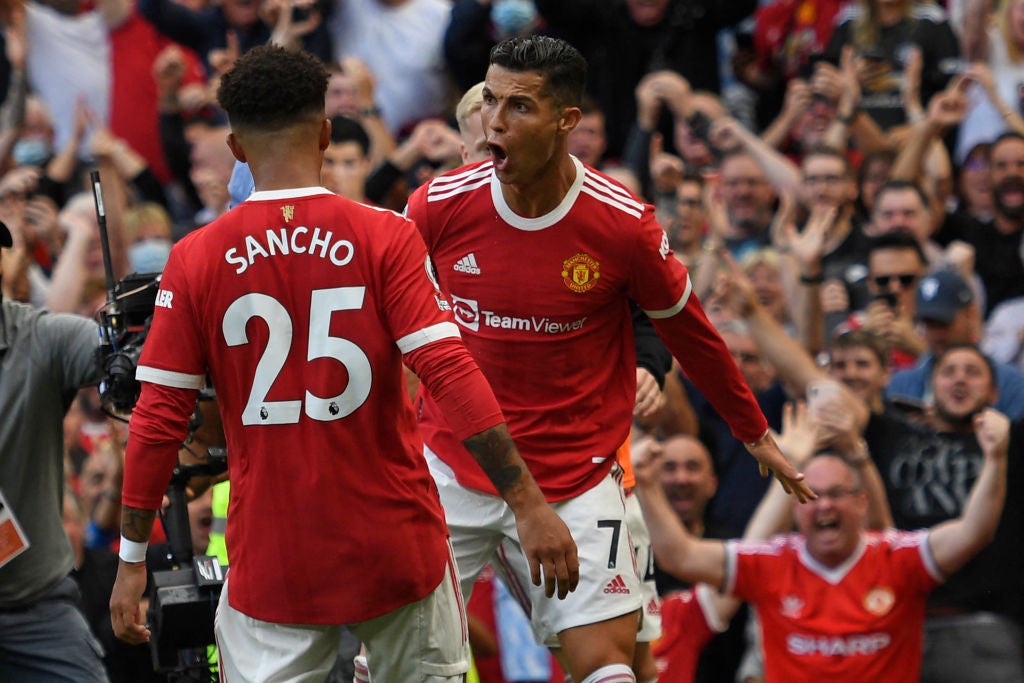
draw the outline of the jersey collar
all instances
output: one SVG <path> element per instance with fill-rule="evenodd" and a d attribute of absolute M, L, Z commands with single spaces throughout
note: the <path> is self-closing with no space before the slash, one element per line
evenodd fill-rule
<path fill-rule="evenodd" d="M 267 200 L 273 200 L 294 199 L 320 195 L 327 195 L 334 194 L 325 188 L 321 187 L 304 187 L 300 188 L 292 188 L 277 190 L 255 191 L 244 202 Z"/>
<path fill-rule="evenodd" d="M 533 218 L 526 218 L 517 214 L 507 205 L 501 190 L 501 184 L 496 175 L 492 170 L 490 185 L 492 201 L 500 217 L 511 226 L 524 231 L 538 231 L 549 227 L 561 221 L 571 210 L 582 189 L 586 172 L 582 163 L 575 157 L 570 155 L 576 169 L 576 177 L 562 201 L 556 208 L 547 214 Z"/>

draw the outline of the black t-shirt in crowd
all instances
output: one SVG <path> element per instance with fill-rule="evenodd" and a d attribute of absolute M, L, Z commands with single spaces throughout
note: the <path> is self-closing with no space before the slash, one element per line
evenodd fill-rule
<path fill-rule="evenodd" d="M 873 415 L 865 433 L 865 438 L 885 486 L 896 528 L 908 530 L 930 527 L 961 515 L 971 490 L 982 468 L 984 457 L 974 434 L 944 433 L 888 412 Z M 1007 615 L 1022 623 L 1024 596 L 1024 555 L 1019 549 L 1024 523 L 1024 420 L 1012 425 L 1010 444 L 1006 503 L 994 541 L 932 593 L 929 600 L 929 606 L 956 611 L 989 611 Z"/>

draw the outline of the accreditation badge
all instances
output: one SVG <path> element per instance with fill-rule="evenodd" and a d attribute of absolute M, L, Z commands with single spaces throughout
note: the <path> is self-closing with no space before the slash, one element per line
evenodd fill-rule
<path fill-rule="evenodd" d="M 2 491 L 0 491 L 0 567 L 2 567 L 26 550 L 30 544 L 15 516 Z"/>

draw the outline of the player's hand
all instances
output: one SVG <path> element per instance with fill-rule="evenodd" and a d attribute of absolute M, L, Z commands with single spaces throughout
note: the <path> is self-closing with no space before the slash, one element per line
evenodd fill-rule
<path fill-rule="evenodd" d="M 804 476 L 786 458 L 769 432 L 756 442 L 744 444 L 748 451 L 758 460 L 761 476 L 768 476 L 770 472 L 776 477 L 786 492 L 795 496 L 799 502 L 803 503 L 818 497 L 804 481 Z"/>
<path fill-rule="evenodd" d="M 111 621 L 114 633 L 120 639 L 130 644 L 136 645 L 150 641 L 151 633 L 145 622 L 145 613 L 141 604 L 141 597 L 145 589 L 147 578 L 145 562 L 129 563 L 120 560 L 116 579 L 110 601 Z"/>
<path fill-rule="evenodd" d="M 540 586 L 543 578 L 546 596 L 550 598 L 557 593 L 559 599 L 564 599 L 570 591 L 575 591 L 579 581 L 579 562 L 576 545 L 566 525 L 546 502 L 535 506 L 527 513 L 519 513 L 516 517 L 517 529 L 521 545 L 530 567 L 532 581 L 534 585 Z"/>

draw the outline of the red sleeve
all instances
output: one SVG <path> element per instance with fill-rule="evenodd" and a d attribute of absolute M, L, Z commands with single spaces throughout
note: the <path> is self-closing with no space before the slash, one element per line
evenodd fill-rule
<path fill-rule="evenodd" d="M 667 235 L 654 218 L 653 207 L 646 206 L 633 249 L 629 294 L 649 317 L 661 337 L 690 379 L 729 425 L 733 435 L 744 443 L 756 441 L 768 431 L 768 425 L 755 398 L 747 385 L 721 337 L 708 320 L 698 299 L 692 293 L 692 286 L 687 270 L 672 254 Z"/>
<path fill-rule="evenodd" d="M 452 338 L 425 345 L 404 357 L 407 364 L 418 376 L 441 408 L 452 431 L 460 441 L 505 421 L 496 399 L 483 374 L 460 339 Z"/>
<path fill-rule="evenodd" d="M 780 564 L 785 565 L 785 547 L 788 539 L 782 535 L 767 541 L 744 541 L 734 540 L 726 542 L 726 574 L 722 589 L 724 593 L 756 605 L 772 596 L 780 589 L 777 581 L 766 580 L 766 577 L 780 576 Z"/>
<path fill-rule="evenodd" d="M 178 449 L 187 436 L 189 420 L 195 406 L 197 390 L 182 389 L 144 382 L 139 400 L 133 412 L 129 426 L 129 436 L 126 450 L 124 480 L 122 499 L 123 504 L 131 507 L 154 510 L 159 508 L 177 460 Z"/>
<path fill-rule="evenodd" d="M 722 338 L 708 320 L 697 297 L 691 295 L 679 313 L 659 320 L 649 313 L 656 328 L 691 381 L 729 425 L 732 434 L 743 443 L 758 441 L 768 430 L 768 424 L 753 394 L 745 381 Z"/>

